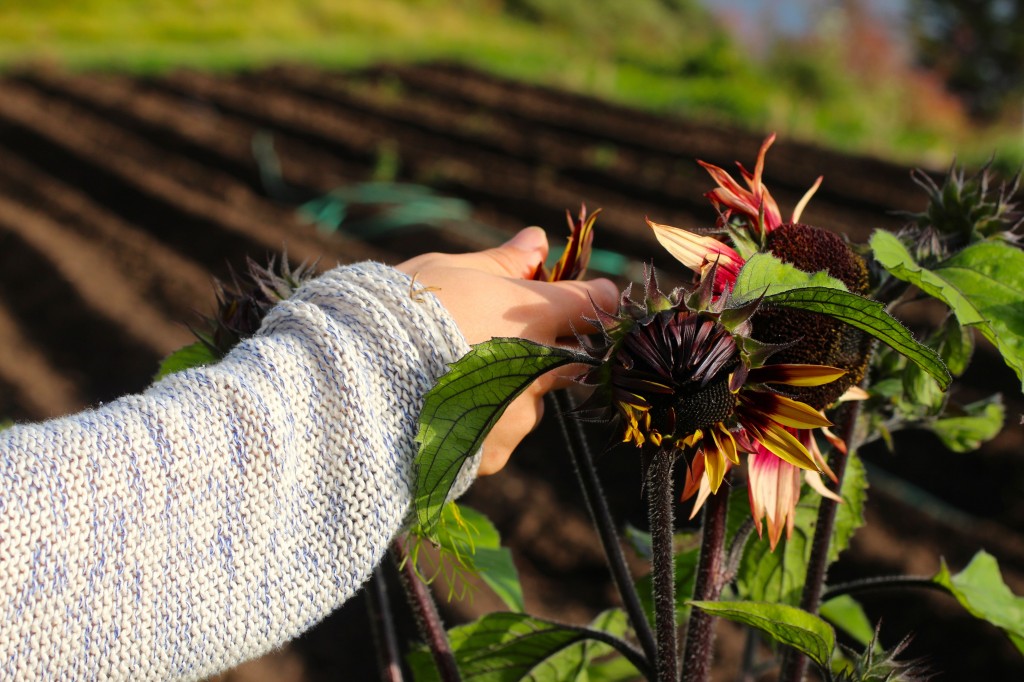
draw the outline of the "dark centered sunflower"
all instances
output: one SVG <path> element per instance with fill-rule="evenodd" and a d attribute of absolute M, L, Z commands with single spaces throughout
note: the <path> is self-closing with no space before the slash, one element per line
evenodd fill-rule
<path fill-rule="evenodd" d="M 817 460 L 791 431 L 831 425 L 817 409 L 773 391 L 768 385 L 815 386 L 834 381 L 846 372 L 834 367 L 785 364 L 775 364 L 740 368 L 744 362 L 737 340 L 737 330 L 747 328 L 743 322 L 727 328 L 720 320 L 721 306 L 713 303 L 711 309 L 691 309 L 682 290 L 667 296 L 659 292 L 652 277 L 647 281 L 645 300 L 638 303 L 625 294 L 616 315 L 604 314 L 598 322 L 605 333 L 605 345 L 590 349 L 593 355 L 606 360 L 582 377 L 582 382 L 599 388 L 580 409 L 585 415 L 621 418 L 621 440 L 638 446 L 672 447 L 691 455 L 687 461 L 700 460 L 711 492 L 717 491 L 729 466 L 740 463 L 739 453 L 750 450 L 754 441 L 795 468 L 818 470 Z"/>

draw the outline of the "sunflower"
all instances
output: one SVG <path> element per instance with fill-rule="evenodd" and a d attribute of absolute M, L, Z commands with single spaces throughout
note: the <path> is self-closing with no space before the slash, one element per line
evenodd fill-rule
<path fill-rule="evenodd" d="M 725 299 L 746 259 L 739 253 L 768 252 L 806 272 L 824 271 L 843 282 L 852 293 L 865 294 L 869 288 L 867 266 L 839 235 L 799 222 L 804 209 L 822 181 L 820 176 L 796 206 L 788 222 L 782 218 L 781 211 L 762 179 L 766 154 L 775 139 L 773 134 L 761 145 L 753 173 L 738 164 L 744 185 L 732 178 L 723 168 L 699 161 L 718 186 L 705 194 L 720 213 L 716 226 L 726 240 L 648 221 L 661 245 L 702 280 L 711 277 L 714 295 Z M 865 373 L 871 348 L 871 338 L 850 326 L 823 315 L 761 306 L 751 318 L 750 336 L 761 343 L 781 348 L 772 358 L 783 367 L 826 366 L 842 370 L 842 376 L 832 382 L 795 382 L 787 377 L 779 381 L 761 379 L 762 383 L 785 389 L 788 396 L 825 418 L 823 411 L 841 399 L 857 399 L 865 397 L 858 387 Z M 827 430 L 827 424 L 815 424 L 805 418 L 804 425 L 781 422 L 790 439 L 797 441 L 813 463 L 812 467 L 782 455 L 778 443 L 769 444 L 778 431 L 767 433 L 745 428 L 739 440 L 747 453 L 750 506 L 760 535 L 765 519 L 773 550 L 784 530 L 791 534 L 794 510 L 799 498 L 801 468 L 809 485 L 821 495 L 835 499 L 837 495 L 826 488 L 817 472 L 824 472 L 836 481 L 817 445 L 814 433 L 821 433 L 842 453 L 846 445 Z M 695 495 L 694 515 L 709 494 L 716 492 L 722 462 L 699 451 L 684 485 L 684 500 Z M 758 383 L 757 371 L 746 382 Z"/>
<path fill-rule="evenodd" d="M 817 409 L 777 392 L 772 386 L 812 386 L 826 384 L 844 376 L 844 370 L 835 367 L 798 364 L 755 364 L 751 353 L 743 351 L 752 341 L 744 336 L 756 305 L 738 314 L 726 307 L 726 297 L 710 297 L 708 285 L 695 292 L 678 290 L 667 296 L 659 291 L 652 271 L 648 276 L 643 301 L 631 299 L 630 289 L 624 293 L 616 315 L 601 313 L 595 321 L 603 332 L 604 344 L 586 346 L 591 354 L 605 361 L 581 377 L 582 383 L 598 386 L 596 392 L 578 409 L 584 417 L 617 417 L 621 425 L 621 440 L 639 447 L 671 448 L 685 455 L 692 471 L 700 470 L 711 494 L 718 492 L 728 468 L 739 464 L 741 452 L 752 452 L 755 443 L 794 468 L 818 471 L 822 466 L 791 429 L 812 429 L 832 424 Z M 706 281 L 713 281 L 715 272 L 713 267 Z"/>

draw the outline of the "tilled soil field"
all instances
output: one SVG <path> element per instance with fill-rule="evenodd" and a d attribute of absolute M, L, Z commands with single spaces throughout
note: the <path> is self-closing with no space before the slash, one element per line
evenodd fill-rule
<path fill-rule="evenodd" d="M 642 218 L 687 227 L 708 226 L 715 215 L 701 195 L 711 183 L 694 158 L 729 167 L 736 158 L 752 164 L 761 136 L 647 114 L 569 93 L 519 84 L 452 65 L 434 64 L 331 73 L 303 68 L 279 68 L 224 77 L 191 72 L 151 78 L 35 70 L 0 78 L 0 417 L 37 420 L 68 413 L 146 387 L 163 356 L 191 340 L 187 325 L 213 304 L 212 279 L 286 248 L 294 263 L 320 258 L 321 267 L 371 258 L 395 262 L 425 250 L 463 250 L 488 246 L 528 223 L 549 227 L 554 242 L 563 238 L 565 209 L 602 207 L 596 246 L 670 269 Z M 970 396 L 1005 391 L 1011 428 L 978 454 L 954 455 L 924 434 L 905 434 L 895 457 L 877 449 L 864 453 L 873 469 L 868 524 L 834 570 L 837 579 L 883 572 L 933 573 L 941 554 L 957 569 L 981 546 L 997 556 L 1014 591 L 1024 594 L 1024 473 L 1019 386 L 991 352 L 983 347 L 962 391 Z M 564 460 L 545 432 L 529 443 L 503 474 L 480 481 L 466 500 L 493 516 L 516 554 L 532 611 L 564 620 L 583 621 L 615 600 L 596 546 Z M 791 207 L 819 173 L 826 181 L 805 214 L 805 221 L 837 230 L 860 242 L 875 228 L 897 228 L 902 221 L 890 211 L 920 209 L 924 199 L 905 167 L 782 141 L 770 153 L 767 179 L 782 207 Z M 883 639 L 890 643 L 907 629 L 917 632 L 913 653 L 928 654 L 947 680 L 1024 679 L 1024 664 L 997 631 L 974 622 L 943 596 L 915 594 L 866 598 L 871 616 L 883 618 Z M 423 185 L 473 205 L 472 222 L 414 227 L 369 238 L 319 232 L 295 211 L 299 203 L 369 178 L 386 161 L 395 180 Z M 363 606 L 358 598 L 288 649 L 226 675 L 232 679 L 372 679 Z M 625 515 L 633 514 L 640 498 L 637 463 L 615 453 L 603 458 L 604 474 L 638 482 L 615 492 Z M 722 628 L 729 655 L 719 664 L 720 679 L 734 679 L 740 640 L 728 626 Z M 461 619 L 492 605 L 482 593 L 472 605 L 451 605 L 447 616 Z M 276 165 L 255 161 L 272 141 Z"/>

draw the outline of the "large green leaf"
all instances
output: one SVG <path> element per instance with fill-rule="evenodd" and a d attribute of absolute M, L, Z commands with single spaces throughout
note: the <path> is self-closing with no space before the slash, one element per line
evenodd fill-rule
<path fill-rule="evenodd" d="M 973 615 L 1002 629 L 1021 653 L 1024 654 L 1024 597 L 1014 595 L 1002 578 L 996 559 L 985 551 L 979 551 L 965 569 L 956 575 L 951 575 L 944 559 L 938 574 L 932 580 L 948 589 L 959 602 Z"/>
<path fill-rule="evenodd" d="M 207 344 L 198 341 L 169 354 L 162 362 L 153 380 L 159 380 L 170 374 L 184 370 L 217 362 L 219 359 Z"/>
<path fill-rule="evenodd" d="M 887 313 L 881 303 L 848 292 L 827 288 L 807 288 L 792 290 L 766 297 L 764 302 L 828 315 L 855 327 L 881 341 L 914 362 L 935 379 L 944 391 L 952 381 L 949 373 L 938 354 L 932 349 L 916 341 L 907 328 Z"/>
<path fill-rule="evenodd" d="M 832 627 L 821 618 L 799 608 L 783 604 L 744 601 L 734 602 L 712 601 L 695 601 L 690 603 L 711 614 L 754 627 L 772 637 L 775 641 L 799 650 L 824 669 L 828 668 L 835 646 L 835 633 Z"/>
<path fill-rule="evenodd" d="M 739 272 L 731 293 L 733 304 L 740 306 L 763 296 L 770 296 L 796 289 L 812 287 L 833 289 L 847 291 L 846 285 L 841 281 L 828 275 L 825 271 L 814 273 L 807 273 L 790 264 L 785 263 L 778 258 L 768 253 L 757 253 L 748 259 Z"/>
<path fill-rule="evenodd" d="M 906 328 L 886 312 L 882 304 L 848 292 L 845 285 L 825 272 L 807 273 L 768 254 L 758 254 L 748 260 L 739 273 L 732 294 L 732 306 L 741 307 L 763 295 L 765 303 L 801 309 L 831 316 L 859 329 L 878 339 L 920 366 L 937 380 L 944 390 L 950 382 L 949 373 L 936 352 L 916 341 Z"/>
<path fill-rule="evenodd" d="M 417 436 L 420 447 L 417 457 L 417 478 L 414 498 L 417 521 L 427 534 L 437 521 L 442 508 L 464 462 L 478 451 L 486 436 L 511 402 L 539 376 L 557 367 L 576 362 L 594 362 L 587 356 L 574 351 L 546 346 L 518 338 L 497 338 L 474 346 L 469 353 L 451 365 L 450 369 L 426 395 Z"/>
<path fill-rule="evenodd" d="M 795 511 L 794 531 L 791 537 L 782 539 L 773 553 L 767 540 L 749 542 L 742 559 L 737 577 L 737 594 L 746 599 L 795 605 L 799 603 L 811 550 L 820 497 L 806 489 Z M 837 507 L 833 536 L 828 555 L 829 564 L 848 546 L 854 533 L 863 523 L 863 510 L 866 497 L 867 483 L 864 467 L 856 453 L 850 453 L 840 493 L 844 503 Z"/>
<path fill-rule="evenodd" d="M 823 618 L 844 631 L 865 647 L 870 645 L 874 638 L 875 630 L 860 604 L 849 595 L 840 595 L 829 600 L 821 605 L 820 614 Z"/>
<path fill-rule="evenodd" d="M 618 609 L 599 615 L 590 628 L 561 625 L 524 614 L 508 613 L 491 613 L 470 624 L 453 628 L 449 633 L 452 649 L 463 680 L 467 682 L 517 682 L 524 679 L 533 682 L 561 682 L 586 680 L 586 668 L 593 658 L 607 654 L 611 650 L 602 639 L 617 638 L 625 631 L 625 615 Z M 433 682 L 440 679 L 429 652 L 421 649 L 411 652 L 408 658 L 416 682 Z"/>
<path fill-rule="evenodd" d="M 914 285 L 947 304 L 962 325 L 975 327 L 997 347 L 1006 362 L 1024 382 L 1024 251 L 1001 241 L 984 241 L 969 246 L 930 270 L 917 263 L 911 254 L 895 235 L 884 231 L 876 231 L 869 240 L 875 258 L 896 278 Z"/>

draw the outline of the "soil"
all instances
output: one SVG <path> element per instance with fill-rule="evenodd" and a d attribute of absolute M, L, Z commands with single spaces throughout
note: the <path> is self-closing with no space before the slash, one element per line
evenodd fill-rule
<path fill-rule="evenodd" d="M 335 72 L 288 66 L 221 77 L 187 71 L 154 78 L 32 70 L 0 78 L 0 416 L 37 420 L 64 414 L 146 387 L 163 355 L 190 340 L 187 327 L 212 305 L 212 280 L 286 246 L 292 262 L 320 259 L 320 268 L 371 258 L 395 262 L 425 250 L 464 250 L 492 245 L 525 224 L 547 225 L 555 242 L 563 237 L 565 209 L 602 207 L 596 246 L 620 252 L 640 264 L 661 252 L 642 218 L 687 227 L 709 226 L 716 216 L 701 196 L 711 183 L 694 158 L 729 167 L 737 159 L 751 165 L 762 138 L 750 133 L 649 114 L 561 91 L 528 86 L 448 63 Z M 1024 468 L 1020 386 L 990 349 L 982 346 L 961 390 L 966 397 L 1004 391 L 1010 423 L 1003 434 L 976 454 L 951 454 L 927 434 L 899 434 L 896 456 L 874 446 L 863 453 L 872 470 L 868 523 L 832 571 L 834 580 L 891 572 L 933 574 L 942 555 L 957 569 L 981 546 L 996 556 L 1012 589 L 1024 594 Z M 515 554 L 531 611 L 558 619 L 581 623 L 616 601 L 592 531 L 553 426 L 545 423 L 502 474 L 478 482 L 465 501 L 492 516 Z M 779 141 L 770 153 L 766 179 L 782 207 L 792 206 L 821 172 L 826 179 L 803 219 L 863 241 L 872 229 L 900 227 L 893 210 L 920 210 L 925 196 L 910 181 L 909 169 L 873 158 L 847 156 L 803 144 Z M 871 617 L 883 619 L 882 639 L 890 645 L 913 630 L 911 655 L 928 656 L 943 680 L 1024 679 L 1024 662 L 1000 633 L 978 624 L 944 596 L 913 594 L 864 598 Z M 297 214 L 298 204 L 342 186 L 370 179 L 389 155 L 397 164 L 394 180 L 417 183 L 472 204 L 474 223 L 425 226 L 374 238 L 320 233 Z M 225 674 L 222 679 L 375 679 L 363 605 L 357 598 L 284 650 Z M 602 457 L 601 466 L 620 519 L 641 520 L 638 462 L 617 450 Z M 721 626 L 725 649 L 715 679 L 734 679 L 743 642 L 735 627 Z M 472 603 L 446 605 L 444 615 L 455 622 L 497 606 L 483 590 Z M 272 142 L 281 177 L 273 178 L 255 161 L 254 148 Z M 654 265 L 670 272 L 670 259 L 656 255 Z"/>

